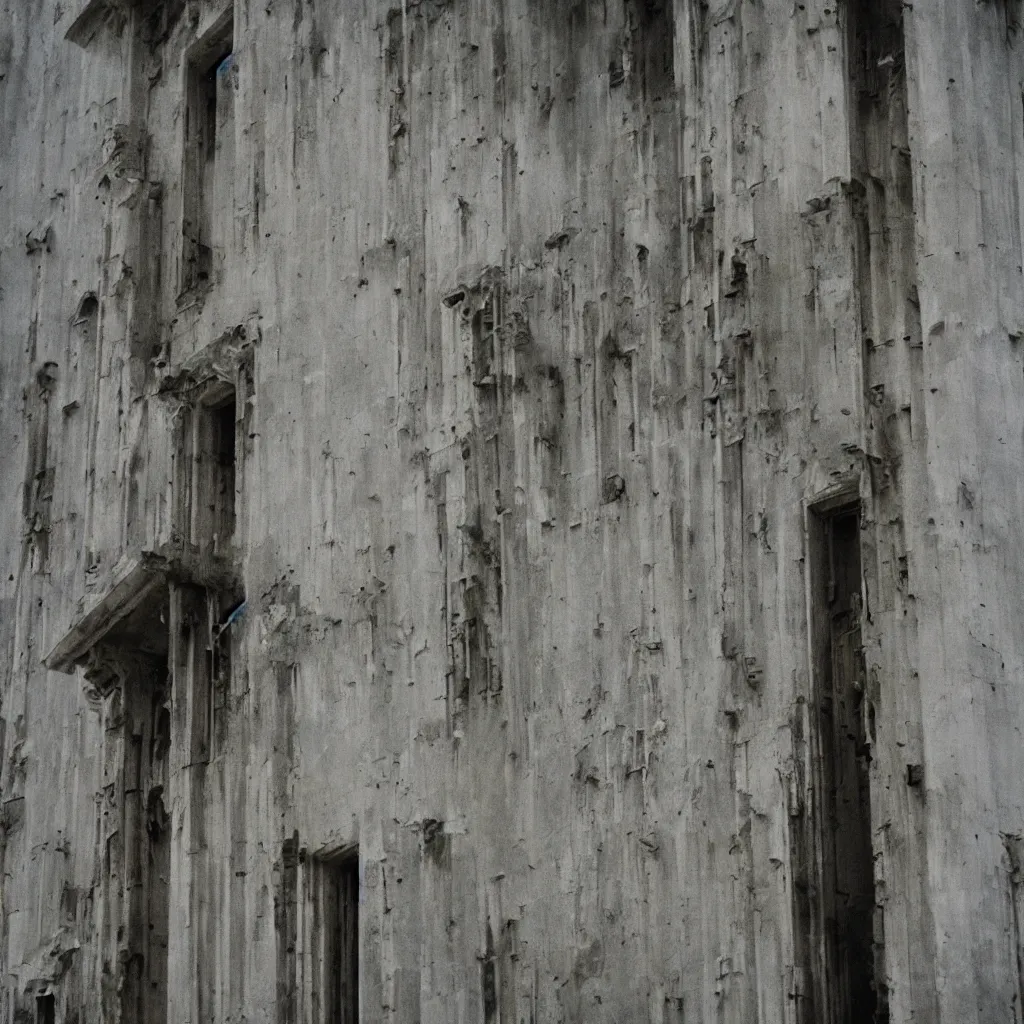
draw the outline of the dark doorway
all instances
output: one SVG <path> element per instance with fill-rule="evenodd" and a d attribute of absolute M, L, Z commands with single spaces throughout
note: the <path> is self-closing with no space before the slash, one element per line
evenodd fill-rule
<path fill-rule="evenodd" d="M 359 1024 L 359 859 L 357 850 L 347 850 L 341 854 L 317 860 L 317 904 L 314 919 L 317 923 L 319 963 L 319 1011 L 316 1024 Z"/>
<path fill-rule="evenodd" d="M 36 1001 L 36 1024 L 55 1024 L 55 997 L 51 994 L 37 996 Z"/>
<path fill-rule="evenodd" d="M 813 845 L 820 853 L 816 912 L 811 915 L 813 934 L 807 937 L 814 976 L 814 1019 L 832 1024 L 878 1024 L 886 1020 L 884 992 L 879 987 L 880 945 L 875 942 L 875 896 L 871 814 L 869 724 L 871 709 L 865 692 L 866 678 L 862 647 L 862 578 L 859 503 L 814 516 L 812 543 L 811 624 L 814 654 L 814 717 L 817 734 L 815 774 L 818 810 L 815 816 Z"/>

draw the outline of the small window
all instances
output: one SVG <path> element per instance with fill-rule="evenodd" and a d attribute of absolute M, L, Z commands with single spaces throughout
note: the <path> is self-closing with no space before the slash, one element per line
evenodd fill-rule
<path fill-rule="evenodd" d="M 812 720 L 817 737 L 815 838 L 807 847 L 819 851 L 815 884 L 807 890 L 814 894 L 799 941 L 810 951 L 814 989 L 807 1019 L 842 1022 L 873 1021 L 886 1015 L 881 927 L 876 927 L 877 895 L 875 891 L 870 769 L 874 710 L 867 688 L 862 642 L 861 506 L 856 500 L 845 503 L 838 499 L 825 507 L 813 508 L 809 519 L 810 623 L 813 661 Z"/>
<path fill-rule="evenodd" d="M 186 292 L 206 287 L 211 282 L 216 254 L 223 249 L 230 218 L 234 139 L 234 96 L 236 73 L 233 51 L 233 26 L 230 19 L 197 47 L 189 61 L 185 126 L 185 162 L 183 178 L 183 271 L 182 290 Z"/>
<path fill-rule="evenodd" d="M 36 1024 L 55 1024 L 55 999 L 53 994 L 45 994 L 36 997 Z"/>
<path fill-rule="evenodd" d="M 359 922 L 360 882 L 358 849 L 348 849 L 339 854 L 314 860 L 314 920 L 316 959 L 314 986 L 314 1021 L 318 1024 L 356 1024 L 359 1020 Z"/>
<path fill-rule="evenodd" d="M 233 391 L 221 404 L 210 410 L 211 430 L 211 440 L 214 537 L 221 539 L 223 543 L 229 542 L 235 531 L 235 474 L 236 452 L 236 403 Z"/>
<path fill-rule="evenodd" d="M 219 383 L 208 389 L 191 416 L 192 434 L 190 449 L 192 468 L 189 481 L 188 496 L 189 535 L 192 543 L 216 554 L 225 554 L 233 542 L 236 520 L 237 405 L 234 388 L 227 383 Z"/>

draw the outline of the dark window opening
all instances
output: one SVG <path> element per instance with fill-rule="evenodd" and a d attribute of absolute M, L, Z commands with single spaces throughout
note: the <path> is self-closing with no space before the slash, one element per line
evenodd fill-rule
<path fill-rule="evenodd" d="M 496 357 L 498 353 L 496 342 L 495 325 L 495 303 L 493 298 L 488 298 L 474 315 L 472 319 L 473 352 L 474 364 L 474 382 L 479 386 L 493 383 L 494 375 L 496 371 Z"/>
<path fill-rule="evenodd" d="M 870 778 L 871 747 L 867 723 L 871 717 L 866 685 L 861 633 L 862 583 L 859 505 L 847 505 L 814 517 L 812 569 L 812 628 L 815 663 L 815 713 L 820 755 L 817 784 L 820 811 L 815 825 L 821 866 L 816 929 L 819 954 L 814 956 L 816 1001 L 833 1024 L 866 1024 L 887 1021 L 885 993 L 880 980 L 881 942 L 875 943 L 876 909 L 872 836 Z"/>
<path fill-rule="evenodd" d="M 196 545 L 217 554 L 224 554 L 231 547 L 235 533 L 237 425 L 236 421 L 237 409 L 234 390 L 229 384 L 218 384 L 209 390 L 197 408 L 193 421 L 190 527 L 191 540 Z"/>
<path fill-rule="evenodd" d="M 213 490 L 214 537 L 226 542 L 233 538 L 235 527 L 235 475 L 236 453 L 236 403 L 233 392 L 224 402 L 211 410 L 211 452 L 213 459 Z"/>
<path fill-rule="evenodd" d="M 230 215 L 230 179 L 233 161 L 233 100 L 235 81 L 235 67 L 233 51 L 233 26 L 230 21 L 210 35 L 210 39 L 199 47 L 189 63 L 184 185 L 184 259 L 183 291 L 204 287 L 212 277 L 215 251 L 223 246 Z"/>
<path fill-rule="evenodd" d="M 236 532 L 242 466 L 239 451 L 244 431 L 235 386 L 229 381 L 214 378 L 195 385 L 195 402 L 182 410 L 176 445 L 174 476 L 174 532 L 184 540 L 201 564 L 208 559 L 216 571 L 212 580 L 194 581 L 193 585 L 182 588 L 178 670 L 188 697 L 188 734 L 189 764 L 207 764 L 226 750 L 231 713 L 234 666 L 245 662 L 238 658 L 245 596 L 236 574 L 239 542 Z"/>
<path fill-rule="evenodd" d="M 181 658 L 178 671 L 186 682 L 188 715 L 189 763 L 193 765 L 208 764 L 226 751 L 232 705 L 232 688 L 240 634 L 244 622 L 245 602 L 225 591 L 190 588 L 182 593 L 182 611 Z"/>
<path fill-rule="evenodd" d="M 485 953 L 480 963 L 481 975 L 481 988 L 484 1024 L 496 1024 L 499 1020 L 497 968 L 493 931 L 489 920 L 486 929 L 486 942 Z"/>
<path fill-rule="evenodd" d="M 55 997 L 51 994 L 36 996 L 36 1020 L 37 1024 L 55 1024 Z"/>
<path fill-rule="evenodd" d="M 317 880 L 316 905 L 314 909 L 314 927 L 317 933 L 318 954 L 315 1017 L 317 1024 L 356 1024 L 359 1020 L 359 850 L 348 850 L 341 854 L 315 861 Z"/>

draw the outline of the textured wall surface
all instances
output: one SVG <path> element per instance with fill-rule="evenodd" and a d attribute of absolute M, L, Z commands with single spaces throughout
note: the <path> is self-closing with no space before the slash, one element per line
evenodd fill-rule
<path fill-rule="evenodd" d="M 328 854 L 359 848 L 359 1019 L 400 1024 L 853 1024 L 862 1020 L 980 1024 L 1024 1021 L 1024 109 L 1024 9 L 1010 0 L 234 0 L 232 59 L 216 64 L 216 156 L 195 147 L 207 64 L 225 30 L 228 0 L 0 0 L 0 868 L 0 1021 L 84 1022 L 319 1022 L 315 893 Z M 868 923 L 874 1011 L 850 1008 L 833 898 Z M 213 398 L 235 387 L 233 478 L 202 447 Z M 848 679 L 850 756 L 862 782 L 843 780 L 826 681 Z M 860 508 L 849 587 L 837 589 L 835 509 Z M 829 817 L 838 792 L 866 814 L 861 845 Z M 868 896 L 866 909 L 832 875 L 850 869 Z M 848 593 L 842 637 L 833 605 Z"/>

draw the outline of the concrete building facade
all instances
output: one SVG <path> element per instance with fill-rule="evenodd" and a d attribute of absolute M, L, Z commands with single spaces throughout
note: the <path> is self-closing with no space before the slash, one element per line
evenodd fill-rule
<path fill-rule="evenodd" d="M 0 1022 L 44 1024 L 1022 1024 L 1024 1008 L 1024 7 L 1012 0 L 0 0 L 0 669 Z"/>

